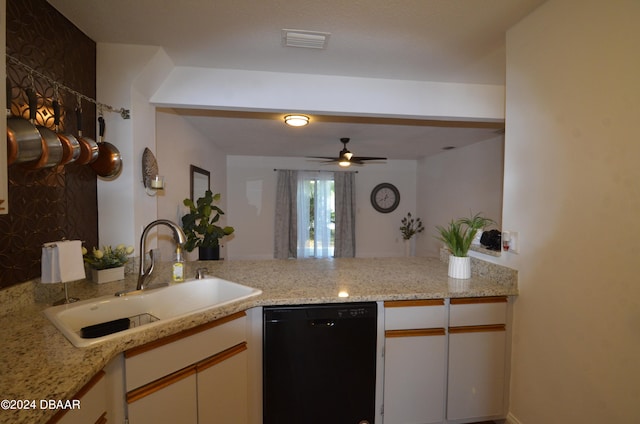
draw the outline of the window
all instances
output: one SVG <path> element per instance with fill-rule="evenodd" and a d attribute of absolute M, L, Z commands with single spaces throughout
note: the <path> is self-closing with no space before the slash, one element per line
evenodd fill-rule
<path fill-rule="evenodd" d="M 335 228 L 335 190 L 333 173 L 309 172 L 301 172 L 298 179 L 297 212 L 298 228 L 297 257 L 308 257 L 325 258 L 334 256 Z"/>

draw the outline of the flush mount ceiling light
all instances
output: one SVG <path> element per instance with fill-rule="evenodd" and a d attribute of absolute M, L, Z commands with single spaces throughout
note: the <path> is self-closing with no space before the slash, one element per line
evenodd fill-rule
<path fill-rule="evenodd" d="M 329 38 L 331 34 L 326 32 L 322 32 L 290 29 L 281 29 L 282 39 L 282 45 L 286 47 L 296 47 L 316 49 L 326 49 Z"/>
<path fill-rule="evenodd" d="M 286 115 L 284 118 L 284 122 L 288 125 L 290 126 L 297 127 L 305 126 L 309 124 L 309 117 L 305 115 Z"/>

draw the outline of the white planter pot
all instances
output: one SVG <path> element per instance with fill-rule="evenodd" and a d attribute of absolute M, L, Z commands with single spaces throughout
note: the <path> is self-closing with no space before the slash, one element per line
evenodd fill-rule
<path fill-rule="evenodd" d="M 98 270 L 91 268 L 91 278 L 93 282 L 100 284 L 120 280 L 124 279 L 124 265 L 123 267 L 113 268 L 108 269 Z"/>
<path fill-rule="evenodd" d="M 406 240 L 406 239 L 403 240 L 404 246 L 404 255 L 405 257 L 409 257 L 413 256 L 413 251 L 412 240 L 410 239 Z"/>
<path fill-rule="evenodd" d="M 449 257 L 448 276 L 452 278 L 461 279 L 469 279 L 471 276 L 471 258 L 467 256 L 468 257 L 459 257 L 451 255 Z"/>

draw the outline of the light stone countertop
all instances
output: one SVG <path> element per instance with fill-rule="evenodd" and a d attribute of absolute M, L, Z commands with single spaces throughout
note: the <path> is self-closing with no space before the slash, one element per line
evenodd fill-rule
<path fill-rule="evenodd" d="M 264 292 L 259 296 L 225 306 L 194 314 L 160 326 L 86 348 L 75 348 L 45 317 L 41 312 L 62 295 L 62 285 L 44 285 L 31 282 L 0 291 L 0 304 L 4 306 L 0 320 L 0 390 L 2 399 L 36 400 L 38 404 L 41 399 L 63 400 L 69 399 L 116 355 L 132 347 L 256 306 L 417 299 L 517 295 L 517 271 L 472 258 L 472 278 L 466 281 L 447 278 L 447 265 L 437 258 L 344 258 L 326 260 L 312 259 L 297 260 L 213 261 L 187 263 L 187 275 L 195 275 L 196 268 L 206 267 L 210 275 L 260 289 Z M 82 280 L 68 285 L 70 295 L 86 299 L 112 294 L 119 290 L 135 288 L 136 276 L 134 272 L 121 281 L 99 285 Z M 31 410 L 0 410 L 0 423 L 45 423 L 56 411 L 35 409 Z M 159 263 L 156 268 L 156 280 L 170 277 L 170 263 Z M 342 290 L 350 294 L 347 298 L 337 296 Z"/>

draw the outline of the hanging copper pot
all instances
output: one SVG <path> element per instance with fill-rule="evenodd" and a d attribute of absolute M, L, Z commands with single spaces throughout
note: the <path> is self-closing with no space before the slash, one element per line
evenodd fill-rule
<path fill-rule="evenodd" d="M 61 133 L 59 128 L 60 124 L 60 105 L 55 97 L 52 103 L 54 114 L 54 124 L 57 135 L 62 145 L 63 152 L 60 164 L 64 165 L 76 161 L 79 157 L 81 152 L 80 143 L 73 135 L 66 133 Z"/>
<path fill-rule="evenodd" d="M 52 102 L 52 106 L 54 114 L 54 121 L 55 131 L 62 145 L 63 153 L 61 163 L 63 165 L 76 161 L 80 155 L 80 142 L 72 135 L 68 133 L 64 133 L 60 131 L 60 123 L 61 115 L 58 91 L 58 84 L 54 82 L 54 96 Z"/>
<path fill-rule="evenodd" d="M 42 152 L 38 160 L 37 160 L 23 164 L 24 167 L 28 169 L 38 169 L 55 166 L 59 164 L 62 158 L 62 145 L 55 132 L 44 126 L 38 125 L 35 124 L 37 109 L 37 97 L 35 91 L 32 89 L 27 89 L 27 95 L 29 99 L 29 109 L 31 122 L 36 126 L 41 138 L 41 150 Z"/>
<path fill-rule="evenodd" d="M 76 110 L 77 122 L 78 135 L 77 140 L 79 141 L 81 153 L 76 162 L 81 165 L 89 164 L 95 161 L 98 157 L 99 151 L 97 143 L 92 139 L 87 137 L 83 137 L 82 130 L 82 111 L 81 106 L 80 99 L 78 99 L 78 106 Z"/>
<path fill-rule="evenodd" d="M 98 141 L 99 154 L 97 160 L 90 164 L 91 166 L 98 175 L 105 178 L 111 178 L 117 176 L 120 172 L 122 168 L 122 160 L 121 155 L 116 146 L 104 140 L 105 124 L 105 120 L 101 114 L 98 119 L 99 125 L 99 143 Z"/>
<path fill-rule="evenodd" d="M 12 116 L 11 112 L 12 94 L 12 86 L 8 77 L 6 83 L 7 98 L 6 102 L 7 106 L 7 165 L 11 165 L 15 163 L 23 163 L 38 160 L 42 153 L 42 141 L 39 131 L 33 123 L 20 117 Z"/>

